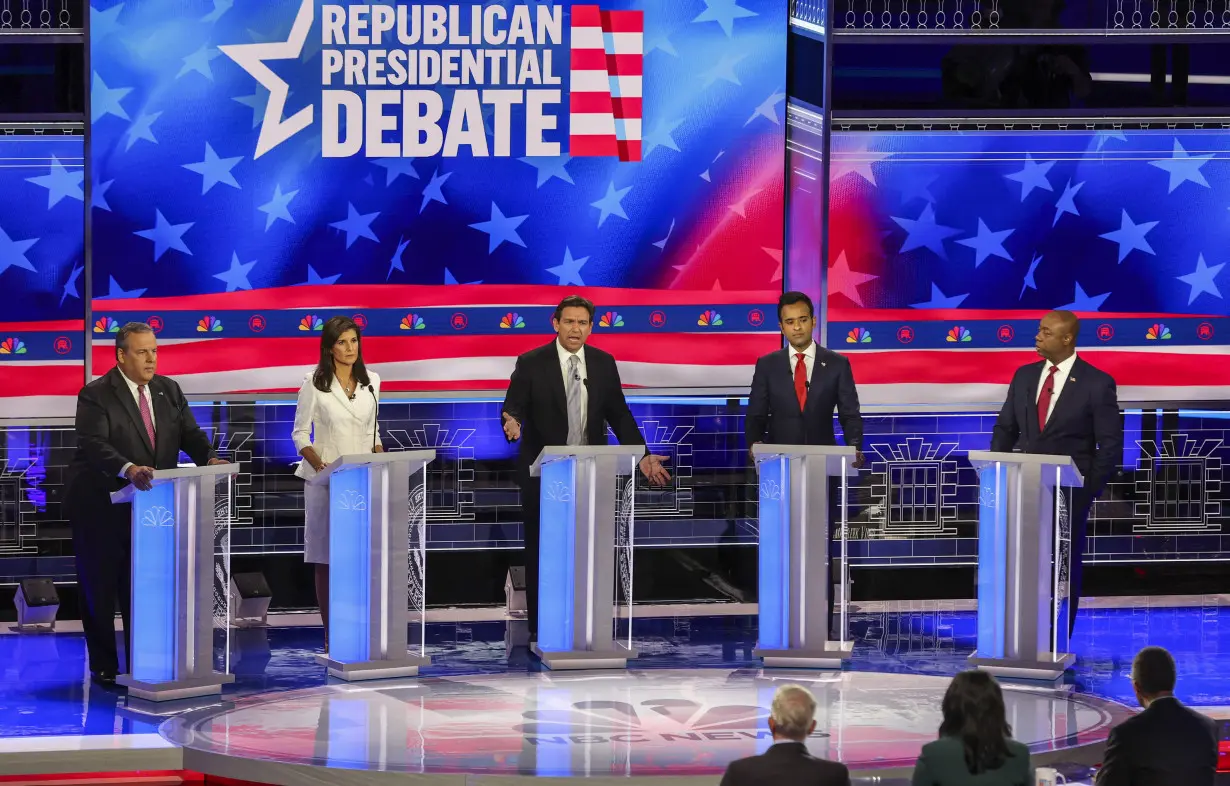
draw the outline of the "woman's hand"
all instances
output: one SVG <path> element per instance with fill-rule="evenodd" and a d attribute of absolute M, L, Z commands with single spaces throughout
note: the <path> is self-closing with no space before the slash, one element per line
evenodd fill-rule
<path fill-rule="evenodd" d="M 312 467 L 314 471 L 318 473 L 324 470 L 326 466 L 312 446 L 304 447 L 301 455 L 306 463 Z"/>

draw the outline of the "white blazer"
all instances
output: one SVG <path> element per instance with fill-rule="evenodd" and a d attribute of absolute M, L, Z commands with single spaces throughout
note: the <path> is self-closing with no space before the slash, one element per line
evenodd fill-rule
<path fill-rule="evenodd" d="M 329 392 L 322 392 L 315 387 L 313 380 L 314 371 L 307 374 L 299 392 L 292 435 L 297 454 L 310 445 L 326 465 L 342 455 L 371 452 L 374 443 L 381 446 L 376 420 L 380 383 L 378 375 L 369 369 L 370 389 L 360 385 L 353 401 L 349 400 L 335 376 Z M 315 476 L 315 469 L 304 459 L 295 471 L 297 477 L 308 479 Z"/>

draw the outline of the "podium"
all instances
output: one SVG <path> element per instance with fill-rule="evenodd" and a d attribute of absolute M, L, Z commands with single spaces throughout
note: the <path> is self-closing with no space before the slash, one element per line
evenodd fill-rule
<path fill-rule="evenodd" d="M 425 563 L 426 517 L 425 494 L 426 467 L 435 457 L 435 450 L 344 454 L 307 482 L 329 486 L 330 503 L 329 557 L 330 561 L 329 615 L 329 652 L 316 657 L 332 677 L 350 681 L 412 676 L 432 660 L 425 655 Z M 409 606 L 415 606 L 417 653 L 408 652 Z"/>
<path fill-rule="evenodd" d="M 110 495 L 112 504 L 132 503 L 130 654 L 131 674 L 119 675 L 116 682 L 127 687 L 130 697 L 153 701 L 164 701 L 220 694 L 223 685 L 235 681 L 232 675 L 213 671 L 213 579 L 215 494 L 218 479 L 238 473 L 238 464 L 223 464 L 156 471 L 151 490 L 142 492 L 130 485 Z"/>
<path fill-rule="evenodd" d="M 631 643 L 632 611 L 632 559 L 635 474 L 638 462 L 646 454 L 644 445 L 616 446 L 545 446 L 530 469 L 530 475 L 541 478 L 538 639 L 531 647 L 548 669 L 625 668 L 628 660 L 638 656 Z M 616 642 L 613 624 L 617 580 L 620 606 L 626 605 L 627 642 Z"/>
<path fill-rule="evenodd" d="M 847 639 L 848 572 L 847 535 L 848 476 L 858 472 L 852 466 L 858 451 L 852 447 L 756 444 L 752 450 L 759 476 L 759 645 L 752 654 L 763 659 L 765 667 L 837 669 L 851 656 L 853 641 Z M 822 578 L 828 575 L 830 542 L 829 515 L 829 477 L 839 477 L 840 595 L 835 606 L 839 621 L 838 641 L 829 640 L 828 605 L 833 583 Z"/>
<path fill-rule="evenodd" d="M 1084 485 L 1081 475 L 1068 456 L 972 451 L 967 455 L 980 476 L 977 648 L 968 660 L 973 666 L 999 676 L 1052 681 L 1060 677 L 1075 658 L 1068 650 L 1067 604 L 1071 546 L 1071 520 L 1060 487 Z"/>

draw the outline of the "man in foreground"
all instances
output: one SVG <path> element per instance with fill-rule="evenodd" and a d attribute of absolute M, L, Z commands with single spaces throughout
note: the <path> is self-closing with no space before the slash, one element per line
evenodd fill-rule
<path fill-rule="evenodd" d="M 808 752 L 805 742 L 816 726 L 815 715 L 816 701 L 810 692 L 798 685 L 785 685 L 777 689 L 772 702 L 768 726 L 775 743 L 763 754 L 734 761 L 729 764 L 720 786 L 849 786 L 851 781 L 846 765 L 814 757 Z"/>

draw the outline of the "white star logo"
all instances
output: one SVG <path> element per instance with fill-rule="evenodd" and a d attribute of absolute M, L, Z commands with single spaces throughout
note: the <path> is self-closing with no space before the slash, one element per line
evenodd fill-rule
<path fill-rule="evenodd" d="M 288 39 L 284 42 L 219 46 L 220 50 L 259 82 L 270 93 L 254 157 L 259 158 L 312 124 L 314 116 L 314 106 L 307 106 L 286 120 L 282 119 L 289 90 L 287 83 L 279 77 L 264 63 L 268 60 L 290 60 L 299 58 L 314 20 L 314 0 L 302 0 Z"/>

